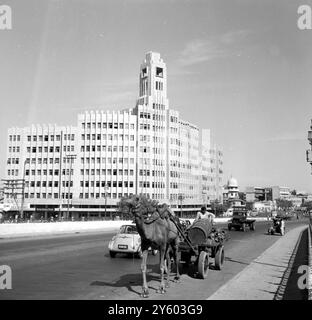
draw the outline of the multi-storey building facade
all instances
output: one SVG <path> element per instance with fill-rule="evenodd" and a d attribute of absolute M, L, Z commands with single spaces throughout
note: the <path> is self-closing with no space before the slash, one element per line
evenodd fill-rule
<path fill-rule="evenodd" d="M 203 129 L 201 133 L 201 146 L 200 151 L 201 166 L 200 164 L 201 172 L 201 189 L 204 203 L 208 203 L 212 201 L 218 201 L 222 202 L 223 198 L 222 186 L 223 168 L 223 155 L 222 151 L 218 148 L 216 144 L 212 142 L 211 133 L 209 129 Z"/>
<path fill-rule="evenodd" d="M 170 203 L 174 209 L 195 212 L 202 204 L 219 198 L 221 194 L 222 164 L 222 153 L 210 141 L 210 130 L 202 132 L 198 127 L 180 118 L 179 112 L 170 108 L 167 96 L 167 72 L 166 65 L 158 53 L 148 52 L 140 68 L 139 79 L 139 95 L 135 108 L 119 111 L 90 111 L 79 114 L 76 127 L 41 126 L 32 126 L 28 128 L 11 128 L 8 132 L 8 150 L 6 178 L 25 179 L 24 197 L 26 211 L 50 209 L 61 214 L 68 213 L 78 215 L 106 215 L 116 210 L 116 206 L 121 197 L 137 194 L 144 194 L 158 201 Z M 10 198 L 8 190 L 5 197 Z M 204 192 L 208 196 L 203 199 Z"/>

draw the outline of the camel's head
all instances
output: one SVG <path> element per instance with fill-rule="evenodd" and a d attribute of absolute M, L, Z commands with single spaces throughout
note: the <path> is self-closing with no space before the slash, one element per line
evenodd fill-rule
<path fill-rule="evenodd" d="M 133 196 L 127 199 L 123 199 L 120 203 L 120 207 L 123 212 L 126 212 L 132 214 L 136 218 L 145 218 L 154 213 L 157 209 L 157 202 L 150 199 L 149 199 L 145 196 L 139 195 L 141 196 Z"/>

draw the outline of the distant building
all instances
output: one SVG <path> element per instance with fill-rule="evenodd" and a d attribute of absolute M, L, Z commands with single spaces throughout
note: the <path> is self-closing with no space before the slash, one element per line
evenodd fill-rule
<path fill-rule="evenodd" d="M 257 211 L 258 212 L 269 212 L 275 209 L 276 207 L 274 201 L 257 201 L 253 203 L 253 210 Z"/>
<path fill-rule="evenodd" d="M 212 140 L 211 133 L 209 129 L 202 129 L 201 140 L 200 157 L 201 161 L 201 184 L 202 190 L 201 190 L 203 197 L 203 202 L 207 204 L 212 201 L 216 201 L 222 202 L 222 189 L 223 167 L 223 153 Z"/>
<path fill-rule="evenodd" d="M 288 187 L 277 186 L 273 186 L 271 187 L 272 191 L 272 200 L 281 199 L 288 199 L 290 197 L 291 193 L 290 188 Z"/>
<path fill-rule="evenodd" d="M 77 126 L 35 125 L 24 128 L 9 128 L 8 133 L 8 141 L 6 173 L 6 179 L 25 179 L 25 212 L 46 212 L 63 215 L 67 213 L 76 217 L 106 216 L 116 211 L 119 200 L 123 197 L 135 194 L 143 194 L 158 201 L 170 203 L 171 207 L 178 212 L 196 213 L 203 204 L 222 197 L 221 189 L 223 169 L 223 154 L 211 139 L 209 130 L 202 130 L 195 125 L 182 119 L 178 111 L 169 108 L 169 101 L 167 97 L 167 68 L 159 53 L 148 52 L 140 67 L 139 78 L 139 93 L 135 108 L 117 111 L 87 111 L 78 115 Z M 6 190 L 6 201 L 10 202 L 10 190 Z"/>
<path fill-rule="evenodd" d="M 235 178 L 231 177 L 228 181 L 227 185 L 224 187 L 223 194 L 223 200 L 224 202 L 229 201 L 235 199 L 239 199 L 239 189 L 237 180 Z"/>
<path fill-rule="evenodd" d="M 272 192 L 272 188 L 260 187 L 246 187 L 245 194 L 246 192 L 246 202 L 265 201 L 269 201 L 273 200 Z"/>

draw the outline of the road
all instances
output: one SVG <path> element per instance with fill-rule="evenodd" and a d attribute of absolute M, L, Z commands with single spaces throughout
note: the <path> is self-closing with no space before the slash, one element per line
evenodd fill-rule
<path fill-rule="evenodd" d="M 140 259 L 123 255 L 120 255 L 113 259 L 109 257 L 107 245 L 113 234 L 108 232 L 100 234 L 78 234 L 36 239 L 0 240 L 0 265 L 8 265 L 12 268 L 13 290 L 0 290 L 0 299 L 131 299 L 140 299 L 141 284 Z M 266 235 L 268 222 L 257 222 L 255 231 L 229 231 L 230 239 L 225 245 L 226 260 L 222 271 L 210 270 L 207 279 L 201 280 L 195 277 L 192 269 L 183 274 L 180 283 L 172 283 L 166 294 L 162 295 L 157 294 L 156 290 L 159 284 L 158 277 L 159 267 L 158 263 L 159 257 L 150 255 L 148 261 L 148 282 L 150 290 L 150 299 L 205 299 L 212 294 L 249 264 L 276 241 L 281 237 Z M 287 223 L 288 230 L 308 222 L 304 221 L 291 221 Z"/>

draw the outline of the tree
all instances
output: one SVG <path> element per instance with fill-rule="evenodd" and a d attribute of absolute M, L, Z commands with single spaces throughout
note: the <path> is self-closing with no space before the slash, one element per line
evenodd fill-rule
<path fill-rule="evenodd" d="M 291 195 L 296 196 L 297 195 L 297 191 L 295 189 L 291 191 Z"/>
<path fill-rule="evenodd" d="M 220 203 L 217 199 L 216 201 L 212 201 L 211 204 L 211 209 L 214 214 L 216 214 L 216 216 L 222 215 L 225 211 L 226 212 L 229 207 L 229 203 L 221 204 L 223 203 Z"/>
<path fill-rule="evenodd" d="M 286 210 L 292 207 L 293 205 L 291 201 L 284 199 L 276 199 L 276 203 L 277 207 L 282 209 L 286 209 Z"/>
<path fill-rule="evenodd" d="M 249 211 L 253 210 L 253 204 L 255 203 L 251 202 L 246 202 L 246 209 Z"/>
<path fill-rule="evenodd" d="M 302 205 L 302 207 L 305 207 L 307 211 L 308 209 L 308 211 L 312 210 L 312 201 L 307 201 L 309 202 L 304 202 Z"/>

